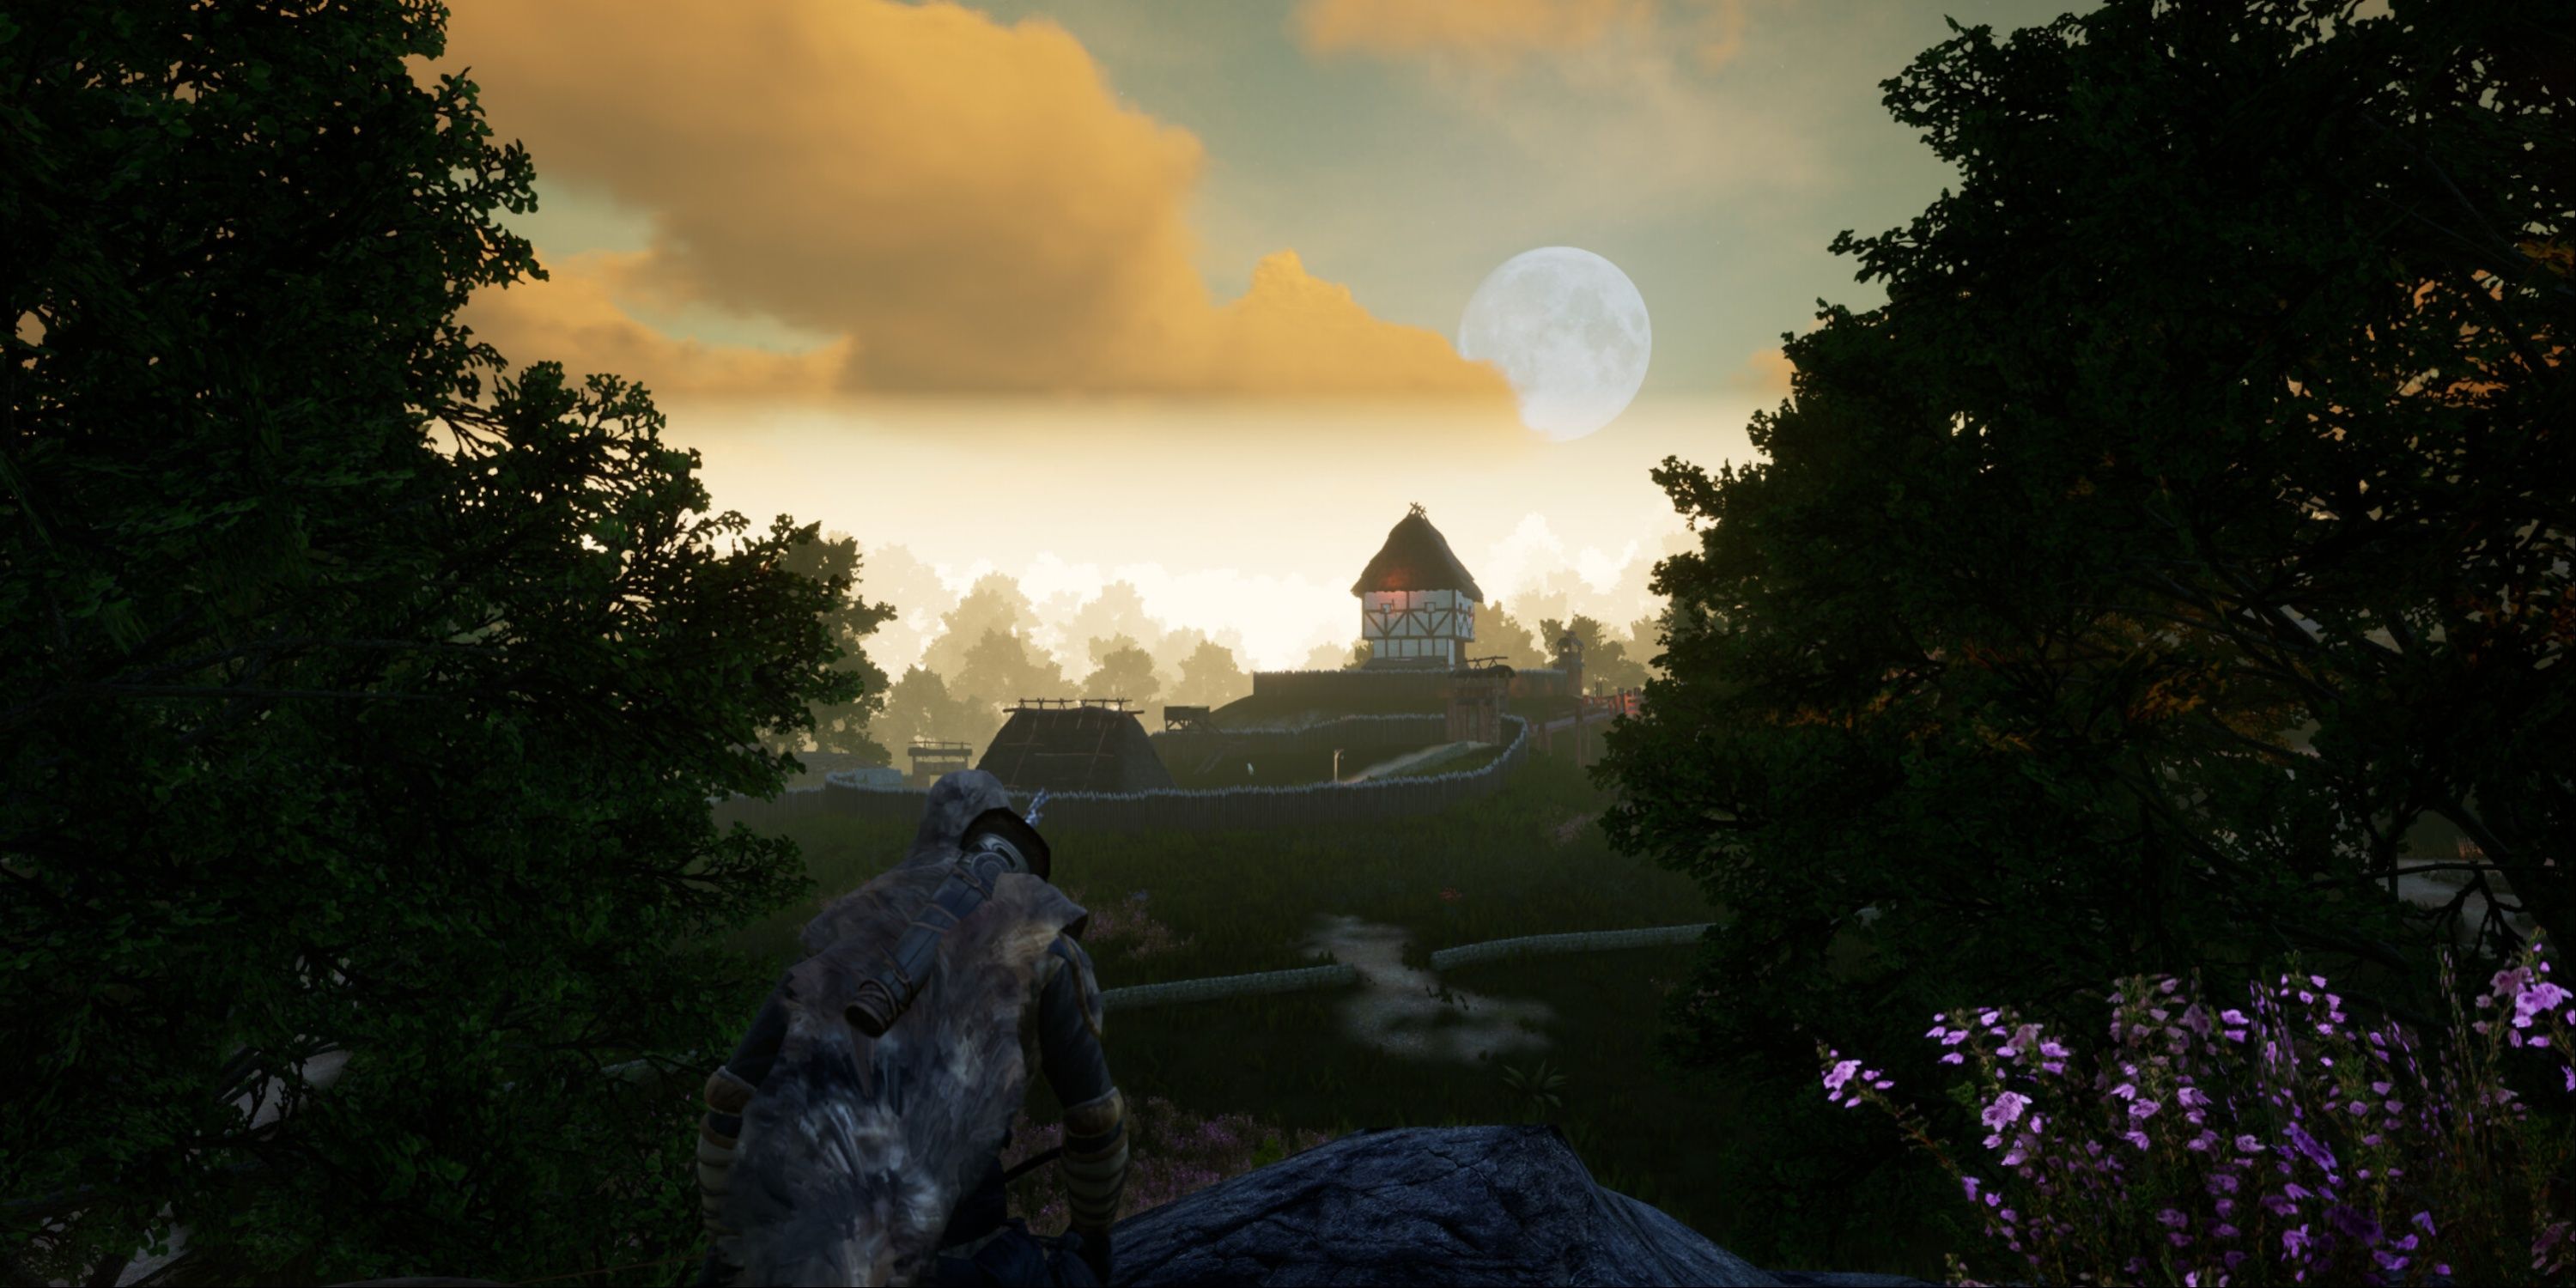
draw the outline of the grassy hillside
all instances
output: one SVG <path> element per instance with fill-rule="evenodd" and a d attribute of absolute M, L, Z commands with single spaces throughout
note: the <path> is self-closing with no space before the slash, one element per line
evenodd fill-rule
<path fill-rule="evenodd" d="M 1110 1018 L 1109 1055 L 1116 1078 L 1134 1101 L 1159 1096 L 1202 1118 L 1249 1111 L 1269 1130 L 1338 1133 L 1358 1127 L 1555 1120 L 1604 1184 L 1652 1201 L 1722 1244 L 1740 1243 L 1719 1178 L 1720 1153 L 1736 1103 L 1723 1087 L 1657 1070 L 1649 1054 L 1660 999 L 1688 970 L 1695 948 L 1665 947 L 1498 962 L 1450 970 L 1438 984 L 1474 993 L 1439 1009 L 1427 1029 L 1487 1023 L 1496 1004 L 1541 1003 L 1547 1018 L 1524 1026 L 1545 1047 L 1477 1061 L 1392 1056 L 1345 1030 L 1357 988 L 1118 1011 Z M 1434 949 L 1523 935 L 1726 920 L 1686 878 L 1614 854 L 1591 820 L 1608 802 L 1564 759 L 1535 758 L 1502 794 L 1453 811 L 1394 823 L 1274 833 L 1099 835 L 1052 829 L 1057 882 L 1095 913 L 1089 945 L 1105 988 L 1314 965 L 1308 946 L 1324 919 L 1343 914 L 1403 931 L 1403 963 L 1424 970 Z M 802 846 L 822 900 L 853 887 L 895 861 L 912 828 L 819 816 L 780 828 Z M 1818 1250 L 1819 1265 L 1938 1271 L 1937 1251 L 1889 1245 Z M 810 905 L 751 929 L 737 945 L 785 968 Z M 1566 1078 L 1551 1109 L 1507 1087 L 1504 1065 L 1530 1073 L 1541 1059 Z M 1035 1123 L 1051 1121 L 1058 1108 L 1041 1088 L 1028 1107 Z"/>

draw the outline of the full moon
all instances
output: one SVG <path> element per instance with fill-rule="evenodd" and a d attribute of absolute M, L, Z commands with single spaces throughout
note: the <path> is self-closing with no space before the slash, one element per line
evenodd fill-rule
<path fill-rule="evenodd" d="M 1469 299 L 1460 324 L 1457 347 L 1462 357 L 1498 366 L 1514 389 L 1525 425 L 1559 442 L 1583 437 L 1611 422 L 1629 405 L 1642 384 L 1651 352 L 1651 328 L 1645 303 L 1632 281 L 1606 258 L 1578 248 L 1555 245 L 1521 252 L 1492 271 Z"/>

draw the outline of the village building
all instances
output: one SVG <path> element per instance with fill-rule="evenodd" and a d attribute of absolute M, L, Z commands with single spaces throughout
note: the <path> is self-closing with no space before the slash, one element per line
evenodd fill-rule
<path fill-rule="evenodd" d="M 1361 600 L 1361 634 L 1372 650 L 1367 668 L 1453 670 L 1466 663 L 1466 645 L 1474 639 L 1474 609 L 1485 597 L 1418 503 L 1390 531 L 1382 547 L 1365 567 L 1351 592 Z"/>
<path fill-rule="evenodd" d="M 976 767 L 994 775 L 1009 789 L 1066 792 L 1126 793 L 1172 788 L 1176 785 L 1134 711 L 1126 710 L 1123 698 L 1071 700 L 1026 699 L 1017 704 Z"/>

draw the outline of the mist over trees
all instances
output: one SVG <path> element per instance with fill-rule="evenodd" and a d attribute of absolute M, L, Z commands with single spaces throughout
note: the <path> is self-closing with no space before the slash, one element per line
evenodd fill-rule
<path fill-rule="evenodd" d="M 883 710 L 864 727 L 867 735 L 896 755 L 914 739 L 934 738 L 982 743 L 999 729 L 1008 703 L 1020 699 L 1125 695 L 1149 717 L 1160 704 L 1221 706 L 1251 694 L 1251 670 L 1239 630 L 1166 625 L 1154 616 L 1135 583 L 1110 580 L 1088 596 L 1065 590 L 1035 603 L 1012 575 L 986 572 L 962 596 L 948 591 L 935 572 L 899 544 L 864 553 L 866 587 L 884 613 L 871 637 L 877 658 L 910 659 L 905 676 L 884 687 Z M 1517 615 L 1500 600 L 1478 608 L 1478 638 L 1469 648 L 1470 657 L 1502 656 L 1512 667 L 1552 666 L 1553 635 L 1542 641 L 1527 607 L 1562 610 L 1567 603 L 1628 603 L 1629 580 L 1602 592 L 1562 567 L 1541 580 L 1541 588 L 1511 599 L 1525 611 Z M 1652 672 L 1641 663 L 1659 649 L 1657 615 L 1631 622 L 1626 636 L 1615 636 L 1592 617 L 1576 614 L 1587 625 L 1591 674 L 1606 683 L 1635 688 Z M 1308 669 L 1347 669 L 1365 664 L 1369 651 L 1363 640 L 1316 645 L 1300 665 Z M 1108 654 L 1133 648 L 1143 655 L 1110 663 Z M 1017 643 L 985 642 L 987 631 L 999 631 Z M 969 675 L 970 657 L 982 660 Z"/>
<path fill-rule="evenodd" d="M 2121 0 L 2004 38 L 1967 27 L 1886 84 L 1888 108 L 1963 176 L 1907 228 L 1834 241 L 1889 300 L 1865 313 L 1825 305 L 1819 330 L 1786 339 L 1794 393 L 1752 426 L 1763 462 L 1714 472 L 1670 458 L 1654 474 L 1702 542 L 1658 568 L 1673 624 L 1644 718 L 1614 728 L 1599 780 L 1625 792 L 1604 826 L 1619 847 L 1694 874 L 1735 919 L 1670 1008 L 1667 1058 L 1725 1069 L 1767 1108 L 1743 1124 L 1741 1194 L 1781 1249 L 1829 1244 L 1840 1228 L 1922 1210 L 1956 1191 L 1886 1132 L 1814 1094 L 1819 1040 L 1882 1062 L 1898 1086 L 1943 1085 L 1920 1036 L 1927 1016 L 1963 1005 L 2010 1005 L 2062 1032 L 2099 1032 L 2121 975 L 2197 972 L 2220 999 L 2299 953 L 2367 1023 L 2396 1017 L 2437 1042 L 2434 952 L 2458 927 L 2394 897 L 2400 838 L 2428 816 L 2468 834 L 2554 942 L 2576 930 L 2576 710 L 2571 698 L 2576 390 L 2563 357 L 2576 306 L 2567 220 L 2576 200 L 2567 6 L 2396 3 L 2396 17 L 2355 19 L 2348 4 L 2170 5 Z M 2472 981 L 2520 937 L 2490 919 Z M 1770 1196 L 1832 1192 L 1849 1201 L 1798 1210 Z M 1952 1140 L 1979 1134 L 1963 1112 L 1934 1125 Z"/>
<path fill-rule="evenodd" d="M 1123 634 L 1107 639 L 1093 639 L 1088 647 L 1094 666 L 1081 683 L 1079 696 L 1086 698 L 1126 698 L 1130 710 L 1141 710 L 1158 702 L 1161 687 L 1152 658 L 1131 638 Z"/>
<path fill-rule="evenodd" d="M 912 743 L 926 741 L 973 741 L 990 736 L 984 718 L 966 703 L 951 695 L 945 681 L 935 672 L 919 666 L 909 667 L 891 686 L 881 712 L 869 726 L 875 738 L 897 756 Z"/>
<path fill-rule="evenodd" d="M 1232 650 L 1215 641 L 1202 638 L 1197 645 L 1179 664 L 1179 679 L 1168 699 L 1172 704 L 1219 706 L 1251 694 L 1251 676 L 1238 662 Z"/>

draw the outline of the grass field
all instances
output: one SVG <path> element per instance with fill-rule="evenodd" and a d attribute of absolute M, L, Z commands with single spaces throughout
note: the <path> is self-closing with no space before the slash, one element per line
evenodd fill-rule
<path fill-rule="evenodd" d="M 1400 1058 L 1345 1032 L 1343 1008 L 1358 988 L 1118 1010 L 1106 1033 L 1113 1075 L 1132 1102 L 1165 1101 L 1203 1134 L 1230 1140 L 1235 1170 L 1356 1127 L 1556 1121 L 1601 1183 L 1651 1202 L 1725 1246 L 1733 1234 L 1711 1147 L 1725 1139 L 1733 1103 L 1725 1088 L 1656 1070 L 1649 1055 L 1662 992 L 1687 976 L 1696 948 L 1684 946 L 1561 955 L 1457 967 L 1439 983 L 1490 998 L 1543 1003 L 1550 1015 L 1534 1027 L 1546 1047 L 1477 1062 Z M 1345 914 L 1405 931 L 1404 963 L 1424 970 L 1436 949 L 1516 936 L 1727 920 L 1687 878 L 1614 853 L 1591 819 L 1609 803 L 1567 760 L 1534 757 L 1501 794 L 1445 813 L 1390 823 L 1276 833 L 1121 835 L 1050 829 L 1057 883 L 1095 913 L 1089 946 L 1105 988 L 1315 965 L 1306 947 L 1323 918 Z M 779 828 L 802 848 L 822 900 L 854 887 L 895 861 L 912 828 L 819 816 Z M 746 930 L 736 946 L 786 967 L 810 905 Z M 1564 1078 L 1551 1108 L 1507 1086 L 1504 1065 L 1532 1075 L 1540 1059 Z M 1840 1269 L 1921 1268 L 1915 1253 L 1847 1247 Z M 1050 1123 L 1058 1108 L 1042 1086 L 1031 1093 L 1030 1123 Z M 1038 1215 L 1039 1190 L 1022 1181 L 1023 1215 Z M 1040 1144 L 1026 1131 L 1010 1153 L 1022 1157 Z M 1433 1024 L 1470 1023 L 1469 1015 L 1442 1011 Z M 1213 1162 L 1195 1172 L 1203 1184 L 1225 1170 Z"/>

